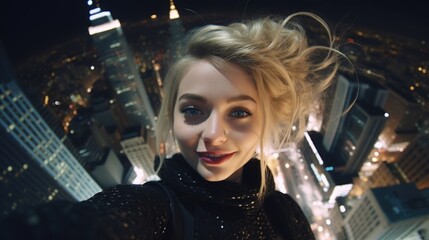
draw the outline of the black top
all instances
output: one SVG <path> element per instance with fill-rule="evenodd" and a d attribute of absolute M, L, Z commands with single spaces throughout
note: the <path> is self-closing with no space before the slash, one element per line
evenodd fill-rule
<path fill-rule="evenodd" d="M 259 161 L 255 159 L 250 160 L 244 167 L 242 184 L 224 181 L 218 182 L 209 182 L 204 179 L 188 165 L 180 154 L 176 154 L 170 159 L 166 159 L 165 163 L 159 174 L 164 184 L 174 191 L 185 207 L 192 213 L 194 220 L 194 239 L 315 239 L 306 219 L 300 208 L 291 197 L 274 190 L 274 184 L 272 174 L 268 173 L 268 187 L 266 196 L 262 202 L 257 198 L 260 181 L 260 168 Z M 170 233 L 171 228 L 169 224 L 171 213 L 167 196 L 160 188 L 153 185 L 119 185 L 102 191 L 89 199 L 80 203 L 56 202 L 49 203 L 21 214 L 12 215 L 0 224 L 0 239 L 167 239 Z"/>

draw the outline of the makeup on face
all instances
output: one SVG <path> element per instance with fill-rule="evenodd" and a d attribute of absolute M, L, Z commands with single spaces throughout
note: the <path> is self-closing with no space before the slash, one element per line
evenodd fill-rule
<path fill-rule="evenodd" d="M 227 72 L 222 72 L 206 61 L 200 60 L 193 65 L 184 76 L 179 86 L 174 113 L 174 121 L 173 132 L 181 152 L 188 163 L 204 178 L 209 181 L 217 181 L 237 179 L 237 173 L 241 173 L 241 167 L 250 160 L 254 153 L 258 142 L 262 126 L 259 116 L 259 110 L 258 93 L 251 78 L 238 66 L 230 64 Z"/>

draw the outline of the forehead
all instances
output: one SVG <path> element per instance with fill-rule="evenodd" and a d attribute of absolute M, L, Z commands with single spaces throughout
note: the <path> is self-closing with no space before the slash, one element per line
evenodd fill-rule
<path fill-rule="evenodd" d="M 243 94 L 248 95 L 256 100 L 258 99 L 258 93 L 254 83 L 250 75 L 247 74 L 243 69 L 236 65 L 230 64 L 226 64 L 222 66 L 222 70 L 217 68 L 207 61 L 203 60 L 199 60 L 192 65 L 180 81 L 178 92 L 178 98 L 184 94 L 195 94 L 204 96 L 204 97 L 214 101 L 218 100 L 222 100 L 229 97 L 235 97 Z"/>

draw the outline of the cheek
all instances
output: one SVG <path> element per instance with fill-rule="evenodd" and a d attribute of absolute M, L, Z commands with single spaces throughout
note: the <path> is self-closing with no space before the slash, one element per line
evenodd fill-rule
<path fill-rule="evenodd" d="M 177 141 L 180 147 L 193 147 L 198 141 L 198 135 L 197 130 L 195 127 L 191 127 L 184 123 L 183 120 L 175 120 L 173 126 L 173 131 L 174 137 Z M 183 150 L 185 149 L 180 149 Z"/>

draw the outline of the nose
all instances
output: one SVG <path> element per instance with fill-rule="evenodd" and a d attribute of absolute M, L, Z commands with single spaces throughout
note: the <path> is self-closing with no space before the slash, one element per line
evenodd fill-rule
<path fill-rule="evenodd" d="M 218 145 L 224 143 L 227 139 L 227 137 L 224 130 L 225 130 L 225 124 L 223 118 L 217 113 L 213 111 L 207 120 L 202 133 L 202 137 L 203 141 L 212 145 Z"/>

